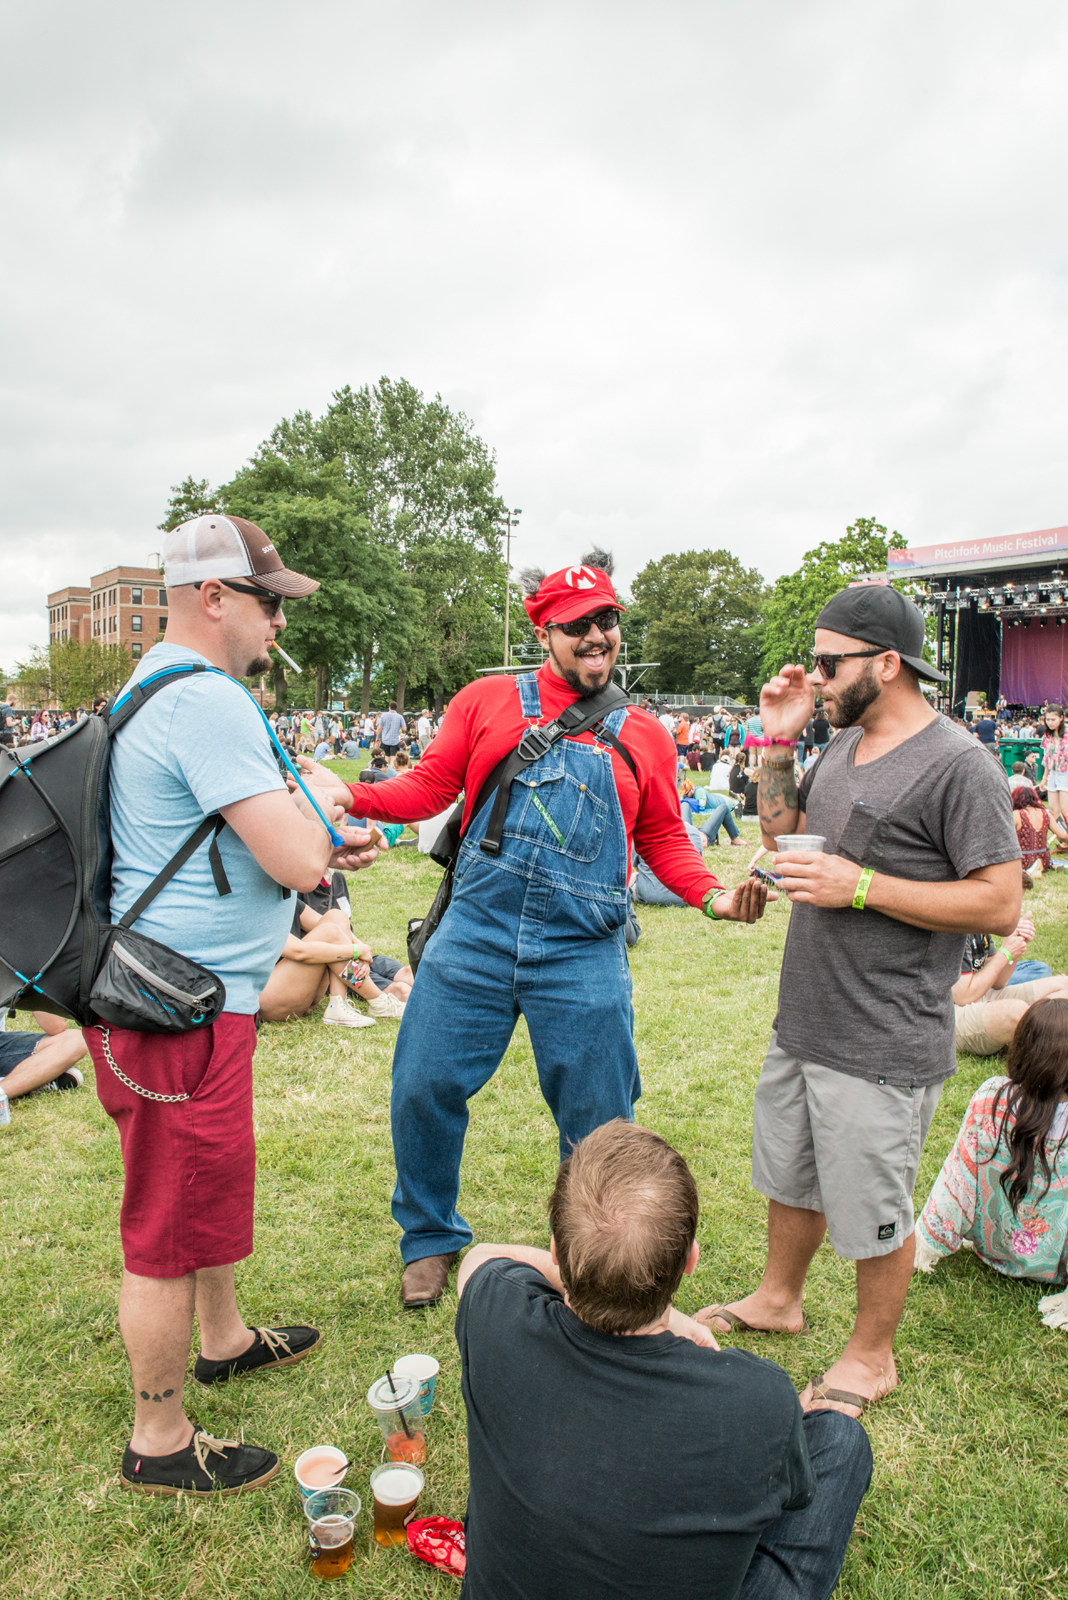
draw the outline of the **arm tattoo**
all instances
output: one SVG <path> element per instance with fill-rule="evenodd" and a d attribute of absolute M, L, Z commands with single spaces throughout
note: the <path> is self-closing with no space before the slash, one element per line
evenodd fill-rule
<path fill-rule="evenodd" d="M 800 807 L 792 755 L 786 763 L 777 760 L 767 761 L 760 768 L 758 783 L 758 815 L 764 834 L 770 837 L 795 831 Z"/>

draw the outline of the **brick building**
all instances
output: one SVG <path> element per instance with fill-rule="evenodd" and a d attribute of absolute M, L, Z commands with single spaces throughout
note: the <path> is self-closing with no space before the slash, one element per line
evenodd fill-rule
<path fill-rule="evenodd" d="M 167 597 L 161 574 L 157 568 L 115 567 L 91 578 L 89 589 L 69 587 L 48 595 L 50 641 L 77 638 L 82 641 L 97 640 L 104 644 L 125 644 L 135 661 L 166 631 Z"/>

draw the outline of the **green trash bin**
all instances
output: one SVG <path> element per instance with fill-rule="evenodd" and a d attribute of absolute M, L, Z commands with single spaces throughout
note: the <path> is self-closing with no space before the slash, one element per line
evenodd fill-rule
<path fill-rule="evenodd" d="M 999 757 L 1007 773 L 1011 775 L 1013 766 L 1017 761 L 1025 761 L 1032 753 L 1036 758 L 1036 772 L 1040 782 L 1044 775 L 1041 740 L 1037 738 L 1017 738 L 1015 739 L 1002 739 L 999 750 Z"/>

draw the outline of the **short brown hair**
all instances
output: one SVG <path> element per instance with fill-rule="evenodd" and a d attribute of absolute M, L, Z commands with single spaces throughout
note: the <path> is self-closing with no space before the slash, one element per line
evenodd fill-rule
<path fill-rule="evenodd" d="M 647 1326 L 666 1311 L 679 1284 L 696 1233 L 699 1205 L 696 1183 L 684 1159 L 660 1135 L 617 1118 L 581 1139 L 561 1166 L 548 1207 L 560 1273 L 572 1309 L 583 1321 L 604 1332 L 622 1334 Z"/>

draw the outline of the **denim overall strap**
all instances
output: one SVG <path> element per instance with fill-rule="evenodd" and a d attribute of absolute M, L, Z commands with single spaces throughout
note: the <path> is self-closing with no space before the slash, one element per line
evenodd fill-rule
<path fill-rule="evenodd" d="M 542 714 L 536 673 L 528 673 L 517 677 L 516 682 L 520 698 L 523 717 L 538 719 Z"/>
<path fill-rule="evenodd" d="M 627 715 L 627 707 L 621 705 L 602 720 L 602 725 L 612 733 L 619 737 Z"/>

